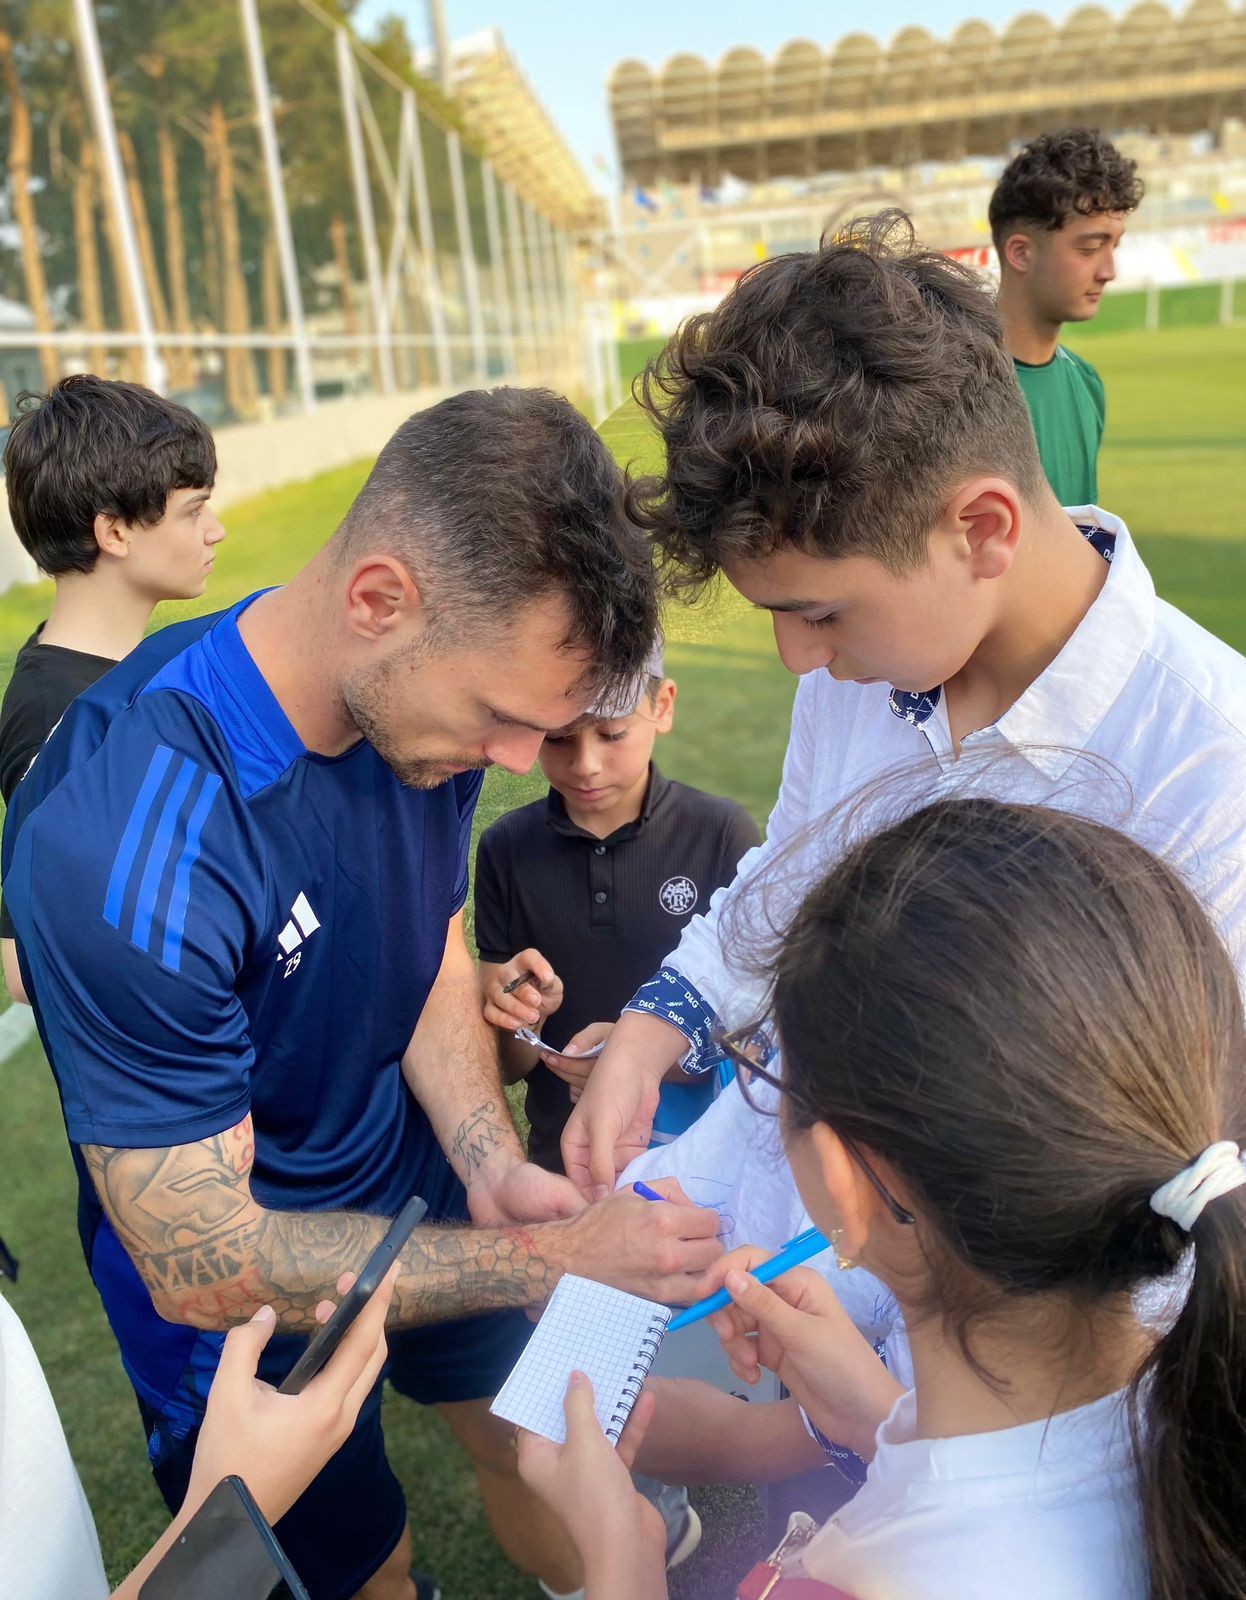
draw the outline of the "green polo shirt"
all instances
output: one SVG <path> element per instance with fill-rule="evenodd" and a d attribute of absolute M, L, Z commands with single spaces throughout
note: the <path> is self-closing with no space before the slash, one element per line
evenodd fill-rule
<path fill-rule="evenodd" d="M 1053 359 L 1039 366 L 1015 360 L 1015 368 L 1031 414 L 1043 469 L 1060 503 L 1065 506 L 1093 505 L 1098 502 L 1097 457 L 1104 430 L 1106 406 L 1103 382 L 1092 365 L 1063 346 L 1058 346 Z"/>

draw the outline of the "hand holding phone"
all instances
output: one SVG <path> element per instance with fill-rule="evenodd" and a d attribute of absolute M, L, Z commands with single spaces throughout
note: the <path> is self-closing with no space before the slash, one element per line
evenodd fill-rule
<path fill-rule="evenodd" d="M 414 1229 L 428 1210 L 426 1201 L 414 1195 L 398 1214 L 383 1239 L 359 1274 L 354 1285 L 343 1298 L 329 1320 L 311 1339 L 307 1348 L 280 1385 L 278 1392 L 285 1395 L 298 1395 L 330 1358 L 400 1255 Z"/>
<path fill-rule="evenodd" d="M 267 1600 L 280 1580 L 285 1582 L 291 1600 L 310 1600 L 308 1593 L 241 1477 L 230 1475 L 220 1482 L 199 1508 L 139 1590 L 139 1600 L 218 1600 L 227 1595 L 233 1600 Z"/>

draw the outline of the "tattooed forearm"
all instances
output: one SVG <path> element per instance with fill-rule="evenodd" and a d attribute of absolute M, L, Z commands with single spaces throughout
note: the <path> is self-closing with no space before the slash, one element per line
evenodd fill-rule
<path fill-rule="evenodd" d="M 465 1172 L 464 1182 L 469 1188 L 473 1177 L 484 1164 L 493 1150 L 506 1146 L 507 1128 L 497 1116 L 497 1102 L 491 1099 L 479 1105 L 460 1123 L 451 1145 L 451 1155 L 461 1166 Z"/>
<path fill-rule="evenodd" d="M 105 1210 L 162 1315 L 173 1321 L 216 1330 L 248 1319 L 261 1304 L 272 1304 L 282 1327 L 292 1331 L 313 1329 L 315 1305 L 336 1295 L 336 1280 L 346 1270 L 358 1271 L 385 1233 L 388 1219 L 348 1211 L 287 1212 L 264 1209 L 252 1197 L 249 1180 L 254 1144 L 248 1122 L 194 1145 L 151 1150 L 83 1146 L 85 1158 Z M 418 1229 L 407 1249 L 390 1319 L 393 1325 L 416 1325 L 508 1306 L 540 1304 L 551 1292 L 559 1272 L 541 1253 L 537 1229 L 481 1230 L 434 1225 Z M 489 1148 L 489 1101 L 463 1124 L 463 1149 Z"/>
<path fill-rule="evenodd" d="M 390 1320 L 401 1325 L 420 1325 L 498 1308 L 541 1305 L 554 1289 L 559 1273 L 541 1249 L 538 1229 L 477 1230 L 466 1227 L 451 1229 L 418 1228 L 408 1246 Z"/>

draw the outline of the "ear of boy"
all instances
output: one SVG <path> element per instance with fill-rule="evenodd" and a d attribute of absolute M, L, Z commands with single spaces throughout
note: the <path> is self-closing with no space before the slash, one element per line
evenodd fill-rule
<path fill-rule="evenodd" d="M 97 513 L 94 520 L 94 535 L 97 546 L 102 553 L 122 560 L 129 555 L 133 533 L 133 527 L 117 514 Z"/>
<path fill-rule="evenodd" d="M 1004 576 L 1009 570 L 1016 555 L 1022 528 L 1022 501 L 1017 487 L 1005 478 L 975 478 L 960 486 L 948 501 L 940 526 L 943 530 L 954 534 L 960 542 L 963 559 L 968 563 L 970 576 L 980 580 L 991 580 Z"/>
<path fill-rule="evenodd" d="M 675 705 L 677 694 L 677 685 L 673 679 L 665 677 L 652 699 L 653 720 L 656 734 L 669 733 L 673 726 Z"/>
<path fill-rule="evenodd" d="M 1005 240 L 1003 253 L 1006 265 L 1015 272 L 1024 276 L 1033 269 L 1037 253 L 1037 241 L 1026 231 L 1018 231 L 1009 235 Z"/>

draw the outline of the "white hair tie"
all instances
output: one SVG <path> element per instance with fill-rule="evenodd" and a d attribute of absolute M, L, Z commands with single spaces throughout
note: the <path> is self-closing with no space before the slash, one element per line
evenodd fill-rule
<path fill-rule="evenodd" d="M 1211 1145 L 1188 1166 L 1152 1194 L 1149 1205 L 1159 1214 L 1171 1218 L 1186 1232 L 1190 1231 L 1208 1203 L 1218 1197 L 1246 1183 L 1246 1167 L 1236 1141 L 1222 1141 Z"/>

